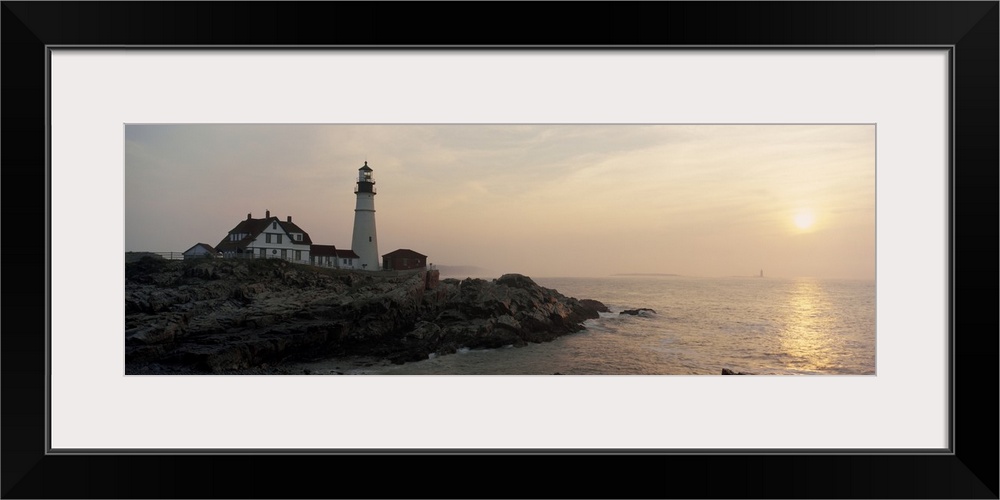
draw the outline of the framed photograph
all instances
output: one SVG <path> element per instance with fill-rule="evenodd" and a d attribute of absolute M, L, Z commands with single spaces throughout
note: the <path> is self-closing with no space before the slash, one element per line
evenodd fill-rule
<path fill-rule="evenodd" d="M 723 374 L 876 376 L 876 124 L 477 124 L 190 124 L 124 124 L 125 375 L 718 375 Z M 464 62 L 456 54 L 371 54 L 377 64 L 395 68 L 410 61 L 439 73 Z M 513 58 L 508 54 L 478 55 L 483 72 L 514 73 L 516 64 L 567 59 L 561 53 Z M 655 68 L 644 80 L 661 81 L 665 68 L 690 65 L 690 54 L 637 56 L 634 72 Z M 618 62 L 615 56 L 580 51 L 561 64 L 564 75 Z M 318 53 L 308 67 L 344 69 L 351 60 Z M 741 54 L 767 66 L 791 54 Z M 920 194 L 926 206 L 945 205 L 943 192 Z M 713 69 L 729 64 L 726 53 L 704 55 Z M 938 85 L 932 92 L 945 99 L 940 78 L 912 78 Z M 831 74 L 848 73 L 818 57 L 814 59 Z M 382 79 L 372 67 L 349 70 Z M 908 163 L 907 176 L 916 186 L 915 165 Z M 150 248 L 183 248 L 189 250 L 150 252 Z M 488 81 L 461 85 L 479 89 Z M 267 200 L 262 213 L 251 206 Z"/>
<path fill-rule="evenodd" d="M 573 14 L 619 33 L 608 38 L 513 3 L 487 17 L 548 36 L 522 44 L 502 29 L 437 21 L 457 9 L 494 9 L 496 4 L 114 3 L 4 2 L 4 164 L 17 192 L 45 192 L 44 199 L 7 196 L 9 213 L 34 216 L 46 230 L 44 255 L 8 244 L 4 255 L 36 271 L 37 292 L 5 296 L 8 312 L 34 310 L 46 321 L 28 328 L 8 326 L 4 336 L 4 497 L 301 497 L 331 486 L 325 478 L 247 482 L 247 469 L 298 478 L 302 467 L 339 470 L 334 497 L 409 497 L 441 467 L 460 477 L 453 486 L 436 486 L 431 496 L 479 496 L 466 488 L 483 468 L 568 463 L 584 482 L 547 481 L 541 496 L 998 498 L 996 428 L 972 423 L 994 412 L 996 357 L 996 319 L 971 301 L 989 289 L 969 261 L 993 262 L 996 252 L 998 2 L 579 4 Z M 297 280 L 292 288 L 370 291 L 360 280 L 374 272 L 446 297 L 474 287 L 553 289 L 612 305 L 585 325 L 604 336 L 567 335 L 528 356 L 481 357 L 467 347 L 506 348 L 556 326 L 527 327 L 526 316 L 472 317 L 468 306 L 440 306 L 433 317 L 397 320 L 402 301 L 375 312 L 338 304 L 343 318 L 300 294 L 287 296 L 310 321 L 357 319 L 339 337 L 355 349 L 273 366 L 268 338 L 236 335 L 219 324 L 272 325 L 276 312 L 226 314 L 226 304 L 263 292 L 248 285 L 207 301 L 234 267 L 286 277 L 302 264 L 321 269 L 320 286 Z M 155 274 L 171 266 L 188 278 L 181 292 L 198 297 L 211 316 L 176 313 Z M 365 342 L 358 329 L 418 320 L 405 346 Z M 343 369 L 327 358 L 344 354 L 378 355 L 399 363 L 361 362 Z M 523 487 L 498 477 L 487 496 L 525 496 Z M 383 485 L 359 480 L 375 466 L 401 473 Z M 186 331 L 223 332 L 184 346 L 174 320 Z M 138 253 L 176 251 L 189 261 L 160 261 Z M 304 342 L 330 325 L 288 333 Z M 545 295 L 546 302 L 573 309 L 576 299 Z M 623 486 L 621 474 L 651 471 Z M 641 336 L 670 328 L 671 338 Z"/>

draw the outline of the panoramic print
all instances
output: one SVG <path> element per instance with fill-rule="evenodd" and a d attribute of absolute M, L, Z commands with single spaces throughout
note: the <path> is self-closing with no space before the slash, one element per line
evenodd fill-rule
<path fill-rule="evenodd" d="M 124 126 L 125 375 L 874 375 L 876 371 L 875 125 L 599 125 L 577 124 L 487 125 L 137 124 Z"/>

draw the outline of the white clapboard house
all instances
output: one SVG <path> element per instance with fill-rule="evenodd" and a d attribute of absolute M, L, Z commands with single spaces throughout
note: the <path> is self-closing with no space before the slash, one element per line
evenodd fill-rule
<path fill-rule="evenodd" d="M 290 215 L 283 221 L 276 217 L 271 217 L 268 210 L 263 218 L 255 220 L 249 212 L 246 219 L 237 224 L 215 248 L 224 258 L 278 258 L 294 262 L 306 264 L 310 263 L 310 247 L 312 243 L 308 234 L 293 222 Z"/>

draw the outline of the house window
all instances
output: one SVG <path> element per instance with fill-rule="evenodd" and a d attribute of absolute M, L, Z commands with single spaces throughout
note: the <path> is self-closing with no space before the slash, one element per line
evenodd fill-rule
<path fill-rule="evenodd" d="M 276 242 L 277 244 L 281 244 L 282 242 L 282 236 L 281 234 L 277 234 L 276 237 Z"/>
<path fill-rule="evenodd" d="M 369 236 L 369 242 L 372 242 L 372 238 L 373 237 Z"/>
<path fill-rule="evenodd" d="M 259 253 L 261 258 L 265 258 L 266 256 L 266 249 L 262 248 L 261 247 Z"/>
<path fill-rule="evenodd" d="M 301 241 L 302 239 L 302 235 L 300 234 L 296 234 L 296 240 Z"/>
<path fill-rule="evenodd" d="M 272 234 L 270 233 L 266 233 L 266 243 L 271 243 L 272 241 L 272 237 L 271 239 Z"/>
<path fill-rule="evenodd" d="M 287 258 L 287 250 L 285 249 L 281 249 L 281 258 L 283 259 Z"/>
<path fill-rule="evenodd" d="M 272 227 L 272 229 L 277 229 L 277 222 L 273 222 Z"/>
<path fill-rule="evenodd" d="M 347 259 L 343 259 L 343 263 L 346 264 L 348 263 L 348 260 Z"/>
<path fill-rule="evenodd" d="M 295 253 L 295 260 L 300 261 L 301 259 L 301 252 L 300 250 L 296 250 Z"/>

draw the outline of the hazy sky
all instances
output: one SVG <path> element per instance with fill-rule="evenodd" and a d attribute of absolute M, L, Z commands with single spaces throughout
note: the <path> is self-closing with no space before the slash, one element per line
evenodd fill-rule
<path fill-rule="evenodd" d="M 248 213 L 292 218 L 316 243 L 350 247 L 355 204 L 354 185 L 358 171 L 367 159 L 376 181 L 375 205 L 380 254 L 406 247 L 426 255 L 433 264 L 479 266 L 491 277 L 514 271 L 536 277 L 603 276 L 619 273 L 669 273 L 698 276 L 764 275 L 875 279 L 875 125 L 125 125 L 124 241 L 126 251 L 183 251 L 199 241 L 215 245 Z"/>

